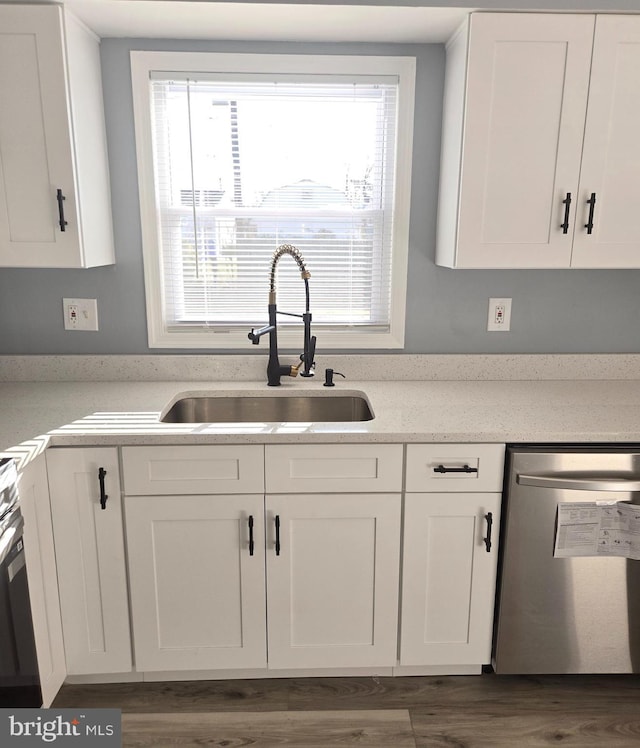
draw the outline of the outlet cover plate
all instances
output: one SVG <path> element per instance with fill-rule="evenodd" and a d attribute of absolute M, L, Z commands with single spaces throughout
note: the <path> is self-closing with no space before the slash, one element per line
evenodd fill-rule
<path fill-rule="evenodd" d="M 91 331 L 98 331 L 97 299 L 80 299 L 63 298 L 64 330 Z"/>
<path fill-rule="evenodd" d="M 488 331 L 501 331 L 505 332 L 510 330 L 511 306 L 512 302 L 512 298 L 489 298 L 489 306 L 487 328 Z"/>

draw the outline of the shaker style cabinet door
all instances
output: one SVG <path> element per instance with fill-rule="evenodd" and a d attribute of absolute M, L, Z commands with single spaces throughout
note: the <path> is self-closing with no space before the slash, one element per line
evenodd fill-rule
<path fill-rule="evenodd" d="M 400 665 L 450 666 L 455 665 L 480 666 L 490 663 L 497 560 L 501 494 L 495 493 L 444 494 L 410 493 L 405 495 L 404 535 L 402 580 Z M 490 538 L 489 551 L 484 538 Z M 491 531 L 487 517 L 490 513 Z"/>
<path fill-rule="evenodd" d="M 570 267 L 571 254 L 587 97 L 595 15 L 473 13 L 467 26 L 448 43 L 447 55 L 437 261 L 442 266 L 466 268 Z M 567 195 L 572 201 L 565 216 Z"/>
<path fill-rule="evenodd" d="M 179 496 L 126 496 L 125 503 L 135 657 L 138 671 L 266 668 L 265 566 L 264 545 L 264 495 L 183 495 Z"/>
<path fill-rule="evenodd" d="M 50 706 L 67 676 L 61 617 L 53 533 L 45 457 L 41 455 L 28 464 L 19 476 L 18 489 L 22 514 L 25 522 L 24 538 L 26 565 L 43 704 L 46 709 Z"/>
<path fill-rule="evenodd" d="M 65 649 L 69 674 L 123 673 L 132 670 L 128 597 L 117 448 L 52 448 L 46 451 Z"/>
<path fill-rule="evenodd" d="M 266 531 L 269 668 L 322 668 L 394 666 L 397 655 L 397 630 L 401 494 L 300 494 L 294 495 L 266 495 Z"/>
<path fill-rule="evenodd" d="M 594 267 L 623 268 L 640 267 L 640 108 L 640 16 L 597 15 L 593 57 L 579 191 L 577 197 L 572 267 Z"/>
<path fill-rule="evenodd" d="M 0 201 L 0 266 L 74 268 L 110 264 L 114 262 L 109 184 L 98 39 L 62 8 L 54 5 L 0 5 Z"/>

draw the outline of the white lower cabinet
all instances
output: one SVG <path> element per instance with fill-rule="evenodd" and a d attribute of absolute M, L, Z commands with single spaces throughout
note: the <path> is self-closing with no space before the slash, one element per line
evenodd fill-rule
<path fill-rule="evenodd" d="M 136 668 L 141 671 L 252 668 L 266 668 L 264 509 L 262 495 L 184 495 L 180 496 L 129 496 L 125 498 L 127 541 Z"/>
<path fill-rule="evenodd" d="M 504 453 L 504 445 L 369 445 L 226 445 L 123 448 L 124 518 L 116 448 L 55 448 L 48 451 L 47 461 L 67 670 L 69 674 L 143 673 L 214 672 L 255 672 L 385 669 L 387 673 L 476 672 L 490 660 Z"/>
<path fill-rule="evenodd" d="M 270 668 L 321 668 L 394 666 L 397 656 L 397 622 L 401 495 L 394 494 L 266 495 L 267 534 L 268 645 Z"/>
<path fill-rule="evenodd" d="M 395 664 L 397 652 L 397 617 L 400 519 L 400 494 L 396 495 L 358 495 L 270 496 L 266 497 L 267 536 L 263 495 L 126 496 L 125 508 L 136 669 L 142 671 L 354 667 Z"/>
<path fill-rule="evenodd" d="M 497 562 L 500 494 L 450 493 L 412 493 L 405 496 L 403 571 L 400 650 L 400 665 L 451 666 L 480 666 L 490 663 Z"/>
<path fill-rule="evenodd" d="M 132 669 L 129 613 L 118 458 L 118 449 L 114 448 L 54 448 L 47 451 L 47 462 L 66 660 L 69 674 L 123 673 Z"/>
<path fill-rule="evenodd" d="M 162 448 L 131 447 L 123 449 L 126 529 L 136 670 L 145 671 L 348 668 L 395 665 L 397 658 L 397 620 L 399 573 L 402 445 L 286 447 L 286 454 L 294 460 L 291 469 L 274 470 L 269 458 L 285 457 L 280 448 L 213 446 Z M 354 493 L 321 492 L 340 480 L 335 473 L 348 475 Z M 379 477 L 388 474 L 387 465 L 398 493 L 374 493 Z M 187 491 L 177 495 L 154 495 L 153 487 L 175 486 L 181 475 Z M 268 488 L 276 475 L 281 492 L 265 493 L 265 455 Z M 300 494 L 300 479 L 315 487 L 318 493 Z M 242 485 L 260 493 L 237 493 Z"/>
<path fill-rule="evenodd" d="M 28 464 L 19 476 L 18 488 L 21 510 L 25 523 L 24 534 L 25 554 L 30 598 L 43 707 L 50 706 L 63 683 L 67 673 L 61 619 L 56 562 L 45 456 L 41 455 Z"/>
<path fill-rule="evenodd" d="M 442 672 L 479 672 L 491 659 L 492 635 L 505 446 L 500 444 L 414 444 L 407 445 L 404 518 L 401 608 L 400 666 L 434 668 Z"/>
<path fill-rule="evenodd" d="M 269 667 L 273 669 L 306 668 L 392 667 L 397 662 L 397 629 L 403 444 L 328 444 L 324 445 L 267 445 L 265 451 L 267 555 L 267 602 Z"/>

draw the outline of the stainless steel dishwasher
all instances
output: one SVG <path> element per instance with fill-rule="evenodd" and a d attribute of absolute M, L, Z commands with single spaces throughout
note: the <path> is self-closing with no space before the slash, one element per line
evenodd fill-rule
<path fill-rule="evenodd" d="M 560 506 L 563 518 L 572 508 L 559 505 L 582 502 L 595 507 L 595 513 L 613 501 L 640 505 L 640 448 L 527 446 L 507 448 L 507 474 L 493 659 L 496 673 L 640 673 L 640 561 L 622 557 L 602 556 L 556 557 L 554 553 Z"/>

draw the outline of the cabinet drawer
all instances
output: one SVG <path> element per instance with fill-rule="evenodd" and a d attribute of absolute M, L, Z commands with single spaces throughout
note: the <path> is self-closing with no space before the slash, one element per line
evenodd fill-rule
<path fill-rule="evenodd" d="M 448 445 L 428 444 L 409 444 L 407 448 L 406 479 L 406 492 L 441 492 L 445 491 L 470 492 L 502 491 L 505 446 L 501 444 L 452 444 Z"/>
<path fill-rule="evenodd" d="M 260 445 L 230 446 L 176 446 L 124 447 L 122 453 L 125 495 L 155 495 L 225 493 L 264 493 L 264 448 Z"/>
<path fill-rule="evenodd" d="M 265 451 L 267 492 L 289 493 L 294 492 L 316 493 L 325 492 L 385 492 L 402 490 L 402 445 L 335 445 L 279 445 L 267 446 Z"/>

